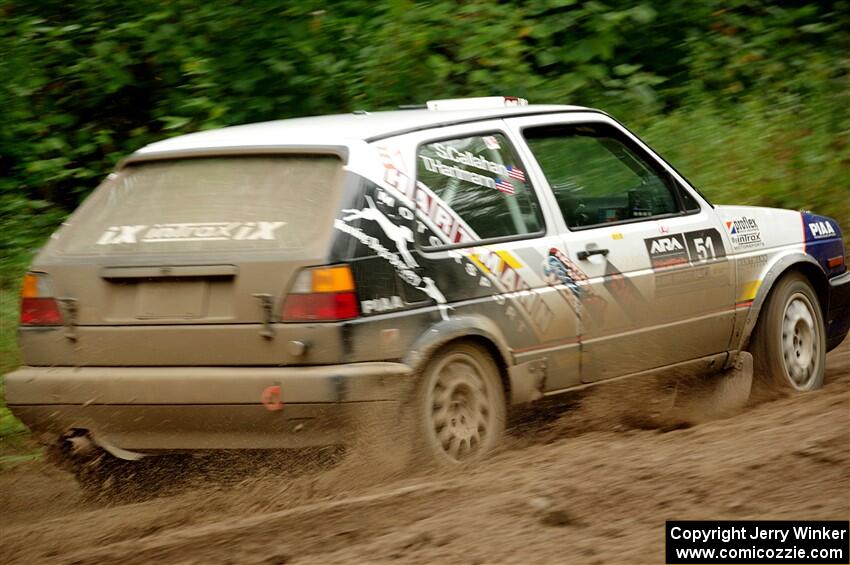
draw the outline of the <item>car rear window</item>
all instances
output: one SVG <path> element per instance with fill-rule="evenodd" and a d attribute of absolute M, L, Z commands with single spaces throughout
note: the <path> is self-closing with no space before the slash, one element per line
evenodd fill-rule
<path fill-rule="evenodd" d="M 506 138 L 500 133 L 442 140 L 420 145 L 417 152 L 417 200 L 421 211 L 431 219 L 436 229 L 442 231 L 447 241 L 435 237 L 426 238 L 420 233 L 420 245 L 427 247 L 437 247 L 446 243 L 457 244 L 472 241 L 529 236 L 542 233 L 544 227 L 539 205 L 517 155 Z"/>
<path fill-rule="evenodd" d="M 341 183 L 342 163 L 336 156 L 246 156 L 200 158 L 154 161 L 132 165 L 110 176 L 72 218 L 58 243 L 60 250 L 67 253 L 108 254 L 134 252 L 175 252 L 273 250 L 298 248 L 308 245 L 322 232 L 330 232 L 334 213 L 330 204 Z"/>

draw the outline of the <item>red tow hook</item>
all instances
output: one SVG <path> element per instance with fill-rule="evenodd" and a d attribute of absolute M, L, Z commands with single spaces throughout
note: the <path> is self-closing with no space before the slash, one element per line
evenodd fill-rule
<path fill-rule="evenodd" d="M 270 411 L 278 411 L 284 409 L 284 404 L 282 400 L 282 393 L 280 385 L 273 385 L 264 389 L 261 396 L 261 400 L 266 409 Z"/>

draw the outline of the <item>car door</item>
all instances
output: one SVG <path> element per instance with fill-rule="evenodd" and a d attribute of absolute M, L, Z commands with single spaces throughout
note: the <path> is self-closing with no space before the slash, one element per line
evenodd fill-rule
<path fill-rule="evenodd" d="M 577 270 L 580 301 L 581 380 L 587 383 L 656 368 L 727 351 L 734 319 L 734 274 L 727 257 L 727 249 L 721 226 L 710 205 L 640 141 L 615 122 L 601 114 L 571 114 L 559 116 L 518 118 L 506 121 L 525 142 L 523 149 L 533 156 L 534 174 L 543 177 L 538 183 L 550 189 L 566 224 L 562 261 Z"/>

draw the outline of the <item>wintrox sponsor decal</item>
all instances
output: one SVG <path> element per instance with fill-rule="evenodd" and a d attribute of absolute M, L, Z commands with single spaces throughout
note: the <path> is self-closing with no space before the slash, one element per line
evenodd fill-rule
<path fill-rule="evenodd" d="M 733 246 L 737 249 L 745 249 L 762 247 L 764 244 L 762 240 L 760 228 L 755 218 L 744 216 L 734 219 L 724 221 Z"/>
<path fill-rule="evenodd" d="M 253 221 L 251 222 L 209 222 L 187 223 L 168 223 L 148 225 L 127 225 L 111 226 L 105 230 L 96 243 L 100 245 L 106 245 L 186 241 L 266 240 L 276 240 L 276 231 L 286 223 L 279 221 Z"/>

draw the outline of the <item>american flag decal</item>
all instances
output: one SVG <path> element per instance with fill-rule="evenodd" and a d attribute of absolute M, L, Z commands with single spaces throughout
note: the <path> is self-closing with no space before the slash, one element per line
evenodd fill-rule
<path fill-rule="evenodd" d="M 521 169 L 511 166 L 506 167 L 509 177 L 517 180 L 525 183 L 526 178 L 524 173 Z"/>
<path fill-rule="evenodd" d="M 495 188 L 503 193 L 511 195 L 515 194 L 515 190 L 512 184 L 508 181 L 501 179 L 496 179 Z"/>

